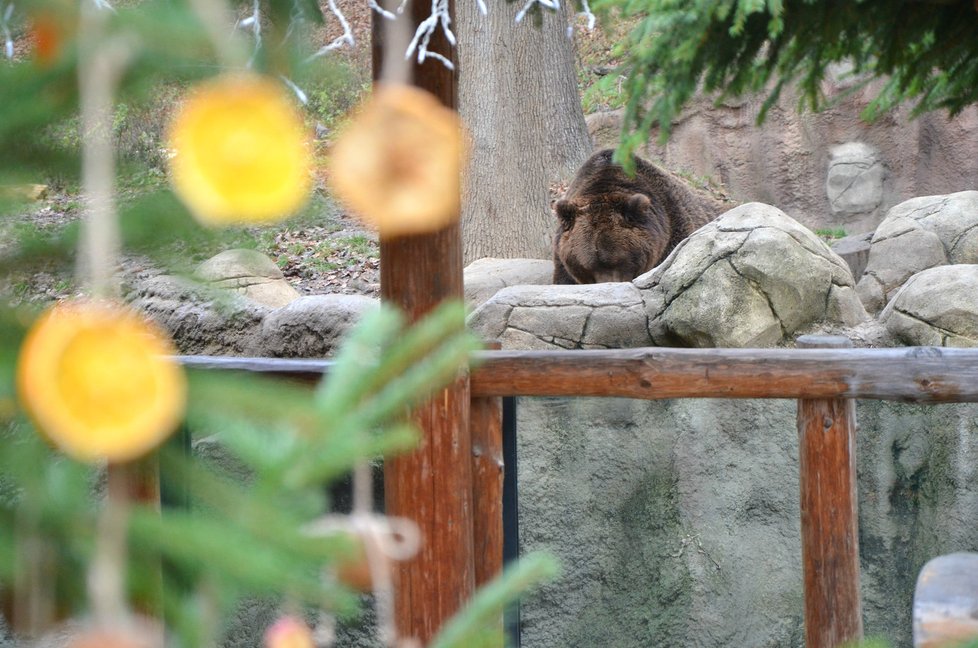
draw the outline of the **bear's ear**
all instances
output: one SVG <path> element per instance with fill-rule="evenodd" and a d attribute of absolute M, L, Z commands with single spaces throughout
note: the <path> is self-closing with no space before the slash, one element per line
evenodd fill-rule
<path fill-rule="evenodd" d="M 630 220 L 642 220 L 645 215 L 646 211 L 652 207 L 650 199 L 644 194 L 636 193 L 628 198 L 626 205 L 626 217 Z"/>
<path fill-rule="evenodd" d="M 562 223 L 567 226 L 572 225 L 577 215 L 577 207 L 568 200 L 562 199 L 557 201 L 554 205 L 555 212 Z"/>

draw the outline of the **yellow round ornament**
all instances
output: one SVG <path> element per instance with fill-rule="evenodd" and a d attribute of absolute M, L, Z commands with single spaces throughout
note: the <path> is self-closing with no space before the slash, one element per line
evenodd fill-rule
<path fill-rule="evenodd" d="M 280 618 L 266 630 L 264 641 L 265 648 L 315 648 L 316 644 L 311 631 L 304 621 L 294 616 L 285 616 Z"/>
<path fill-rule="evenodd" d="M 445 107 L 431 94 L 411 86 L 381 86 L 377 87 L 350 125 L 343 131 L 332 149 L 329 174 L 329 182 L 336 195 L 358 215 L 377 228 L 382 237 L 435 231 L 458 219 L 460 206 L 460 176 L 466 149 L 461 123 L 456 113 Z"/>
<path fill-rule="evenodd" d="M 167 336 L 154 325 L 123 307 L 104 302 L 80 301 L 57 305 L 48 310 L 34 323 L 21 348 L 17 371 L 17 384 L 20 400 L 42 433 L 66 454 L 83 461 L 105 460 L 122 462 L 138 458 L 162 442 L 182 420 L 186 399 L 186 382 L 181 368 L 171 357 L 175 352 Z"/>
<path fill-rule="evenodd" d="M 201 223 L 216 226 L 266 223 L 280 220 L 292 214 L 305 204 L 311 191 L 313 159 L 309 134 L 291 97 L 276 81 L 254 74 L 236 74 L 216 78 L 201 84 L 176 112 L 168 130 L 168 147 L 171 151 L 170 176 L 175 192 Z"/>

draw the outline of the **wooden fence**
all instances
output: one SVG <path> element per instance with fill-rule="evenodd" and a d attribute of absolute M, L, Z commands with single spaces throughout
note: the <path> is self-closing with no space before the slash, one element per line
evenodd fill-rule
<path fill-rule="evenodd" d="M 978 402 L 978 350 L 923 347 L 888 349 L 851 349 L 846 338 L 803 336 L 795 349 L 677 349 L 657 348 L 567 351 L 487 351 L 475 354 L 471 376 L 470 423 L 473 459 L 470 472 L 475 543 L 475 581 L 481 584 L 498 572 L 502 564 L 502 435 L 499 397 L 506 396 L 590 396 L 646 399 L 699 398 L 797 398 L 806 640 L 808 648 L 831 648 L 862 637 L 856 504 L 854 398 L 924 403 L 949 402 Z M 268 373 L 317 381 L 330 365 L 329 361 L 195 357 L 181 358 L 188 367 Z"/>

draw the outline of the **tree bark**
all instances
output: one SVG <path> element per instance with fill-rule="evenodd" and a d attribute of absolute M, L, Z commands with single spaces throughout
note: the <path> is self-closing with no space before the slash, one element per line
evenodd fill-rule
<path fill-rule="evenodd" d="M 568 16 L 566 7 L 557 12 L 544 11 L 542 25 L 537 28 L 531 15 L 518 24 L 514 20 L 524 2 L 488 2 L 488 16 L 479 15 L 476 0 L 462 0 L 456 7 L 458 19 L 459 111 L 472 137 L 472 152 L 463 190 L 462 228 L 464 263 L 488 256 L 507 258 L 551 258 L 555 221 L 550 208 L 550 184 L 570 178 L 591 152 L 592 145 L 585 125 L 576 78 L 572 38 L 568 37 Z"/>

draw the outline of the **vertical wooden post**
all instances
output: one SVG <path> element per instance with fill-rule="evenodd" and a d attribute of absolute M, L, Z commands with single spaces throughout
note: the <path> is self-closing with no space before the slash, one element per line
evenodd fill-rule
<path fill-rule="evenodd" d="M 111 472 L 121 473 L 118 478 L 125 490 L 125 497 L 130 502 L 149 506 L 161 514 L 162 503 L 159 455 L 155 452 L 145 457 L 130 463 L 116 465 L 110 464 L 106 469 Z M 145 599 L 135 601 L 136 607 L 140 612 L 154 619 L 163 620 L 163 571 L 162 558 L 157 555 L 151 573 L 147 575 L 152 584 L 147 590 Z M 108 482 L 112 484 L 114 478 L 110 476 Z M 106 497 L 112 497 L 111 493 Z"/>
<path fill-rule="evenodd" d="M 386 513 L 411 518 L 420 526 L 423 542 L 419 555 L 411 561 L 398 564 L 395 576 L 395 615 L 399 634 L 428 643 L 447 619 L 457 611 L 474 590 L 472 506 L 472 466 L 469 418 L 470 398 L 469 379 L 467 372 L 412 413 L 423 434 L 420 446 L 416 452 L 384 462 Z M 432 234 L 381 239 L 381 299 L 402 308 L 412 322 L 444 300 L 463 298 L 461 234 L 458 222 Z M 429 59 L 421 65 L 411 64 L 413 84 L 433 94 L 446 106 L 456 109 L 457 86 L 454 73 L 437 60 Z M 379 76 L 385 55 L 380 16 L 373 12 L 373 68 L 375 81 Z M 431 12 L 431 4 L 417 0 L 408 4 L 411 33 Z M 440 29 L 436 29 L 427 47 L 454 62 L 454 52 Z M 403 51 L 393 51 L 389 55 L 403 57 Z M 454 12 L 453 0 L 448 0 L 450 14 Z"/>
<path fill-rule="evenodd" d="M 473 459 L 473 521 L 475 576 L 476 586 L 482 586 L 501 573 L 503 565 L 503 517 L 502 513 L 504 472 L 502 416 L 502 397 L 473 397 L 471 403 L 470 423 Z M 489 349 L 498 350 L 501 346 L 497 341 L 488 345 Z"/>
<path fill-rule="evenodd" d="M 806 647 L 811 648 L 832 648 L 862 638 L 862 620 L 860 592 L 855 447 L 855 408 L 852 399 L 801 399 L 798 403 L 799 458 L 801 502 L 801 528 L 804 583 Z M 803 336 L 797 339 L 798 348 L 849 348 L 852 342 L 842 336 Z"/>

